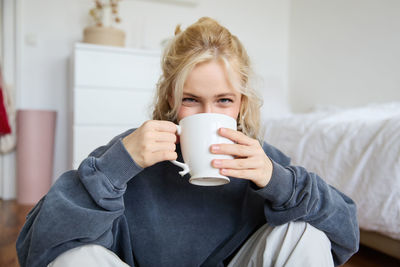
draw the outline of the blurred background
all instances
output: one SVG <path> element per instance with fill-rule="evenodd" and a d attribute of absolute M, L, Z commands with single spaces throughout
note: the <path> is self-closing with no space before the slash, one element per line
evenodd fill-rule
<path fill-rule="evenodd" d="M 89 140 L 88 122 L 97 121 L 78 105 L 84 100 L 86 105 L 103 105 L 102 96 L 110 102 L 103 111 L 103 116 L 109 125 L 118 120 L 112 110 L 116 105 L 110 97 L 110 89 L 120 93 L 113 96 L 116 101 L 126 95 L 129 85 L 116 85 L 121 79 L 129 82 L 130 77 L 113 80 L 106 74 L 112 72 L 106 65 L 98 68 L 101 56 L 113 66 L 120 56 L 139 58 L 150 73 L 145 75 L 158 74 L 159 58 L 164 44 L 173 34 L 177 23 L 184 28 L 203 16 L 211 17 L 217 20 L 241 40 L 249 53 L 256 76 L 255 85 L 265 100 L 262 110 L 263 121 L 312 112 L 321 109 L 354 109 L 372 104 L 383 104 L 400 100 L 400 0 L 337 0 L 333 1 L 303 0 L 127 0 L 119 1 L 117 14 L 121 22 L 107 22 L 124 33 L 125 39 L 122 47 L 83 43 L 85 27 L 96 25 L 89 13 L 95 6 L 94 0 L 0 0 L 0 45 L 3 88 L 7 88 L 12 105 L 8 107 L 8 119 L 12 129 L 11 139 L 7 141 L 14 148 L 3 151 L 0 157 L 0 198 L 5 200 L 17 198 L 17 159 L 14 145 L 18 111 L 24 112 L 37 110 L 52 112 L 49 134 L 45 135 L 45 140 L 52 140 L 50 161 L 46 163 L 51 169 L 50 177 L 52 182 L 65 171 L 77 166 L 86 148 L 76 153 Z M 129 125 L 129 119 L 123 119 L 114 130 L 120 130 Z M 90 131 L 98 131 L 106 127 L 104 123 L 100 123 Z M 131 67 L 141 73 L 140 67 L 125 64 L 123 67 Z M 105 130 L 107 138 L 115 132 Z M 158 78 L 151 76 L 152 87 Z M 45 157 L 37 150 L 36 158 Z M 26 128 L 25 136 L 29 134 L 32 128 Z M 39 122 L 30 127 L 41 128 Z M 400 214 L 396 212 L 395 219 L 400 218 Z M 137 123 L 149 115 L 143 115 Z M 95 92 L 100 87 L 98 98 Z M 107 83 L 107 94 L 103 89 Z M 19 162 L 27 162 L 23 157 Z M 131 101 L 141 102 L 140 98 Z"/>

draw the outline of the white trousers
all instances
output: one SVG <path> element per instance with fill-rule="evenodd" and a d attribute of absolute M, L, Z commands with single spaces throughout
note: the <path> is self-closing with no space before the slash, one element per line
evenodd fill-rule
<path fill-rule="evenodd" d="M 265 225 L 255 232 L 243 246 L 228 265 L 230 267 L 238 267 L 249 266 L 256 267 L 260 266 L 267 267 L 271 266 L 278 267 L 283 266 L 290 267 L 294 266 L 321 267 L 329 267 L 334 266 L 331 251 L 331 245 L 329 240 L 323 232 L 304 222 L 291 222 L 289 223 L 275 227 Z M 67 251 L 56 258 L 48 267 L 73 267 L 77 266 L 94 267 L 127 267 L 128 265 L 122 261 L 111 251 L 99 245 L 85 245 Z"/>

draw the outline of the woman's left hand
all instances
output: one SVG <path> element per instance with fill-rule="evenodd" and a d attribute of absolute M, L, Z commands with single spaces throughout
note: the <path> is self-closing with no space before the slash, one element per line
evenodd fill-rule
<path fill-rule="evenodd" d="M 212 161 L 212 166 L 219 169 L 222 175 L 245 179 L 253 181 L 260 188 L 265 187 L 270 181 L 272 173 L 272 162 L 265 153 L 260 144 L 257 140 L 253 139 L 238 131 L 226 128 L 220 128 L 218 132 L 221 136 L 225 137 L 233 141 L 236 144 L 218 144 L 212 145 L 210 149 L 212 153 L 230 155 L 234 156 L 234 159 L 216 159 Z"/>

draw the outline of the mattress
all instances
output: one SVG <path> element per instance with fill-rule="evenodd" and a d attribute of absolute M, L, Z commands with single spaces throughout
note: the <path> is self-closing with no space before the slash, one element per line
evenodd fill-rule
<path fill-rule="evenodd" d="M 265 130 L 265 141 L 275 146 L 290 157 L 293 165 L 299 165 L 304 167 L 309 171 L 316 173 L 328 183 L 352 198 L 357 204 L 359 224 L 362 229 L 378 232 L 396 239 L 400 239 L 400 102 L 377 104 L 348 109 L 330 108 L 319 108 L 309 113 L 288 115 L 284 117 L 264 120 Z"/>

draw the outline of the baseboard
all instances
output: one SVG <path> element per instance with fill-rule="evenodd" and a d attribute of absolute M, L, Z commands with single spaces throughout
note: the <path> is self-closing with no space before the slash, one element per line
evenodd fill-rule
<path fill-rule="evenodd" d="M 395 258 L 400 259 L 400 240 L 398 240 L 388 237 L 376 232 L 367 231 L 363 230 L 360 230 L 360 243 L 376 250 L 382 252 Z"/>

